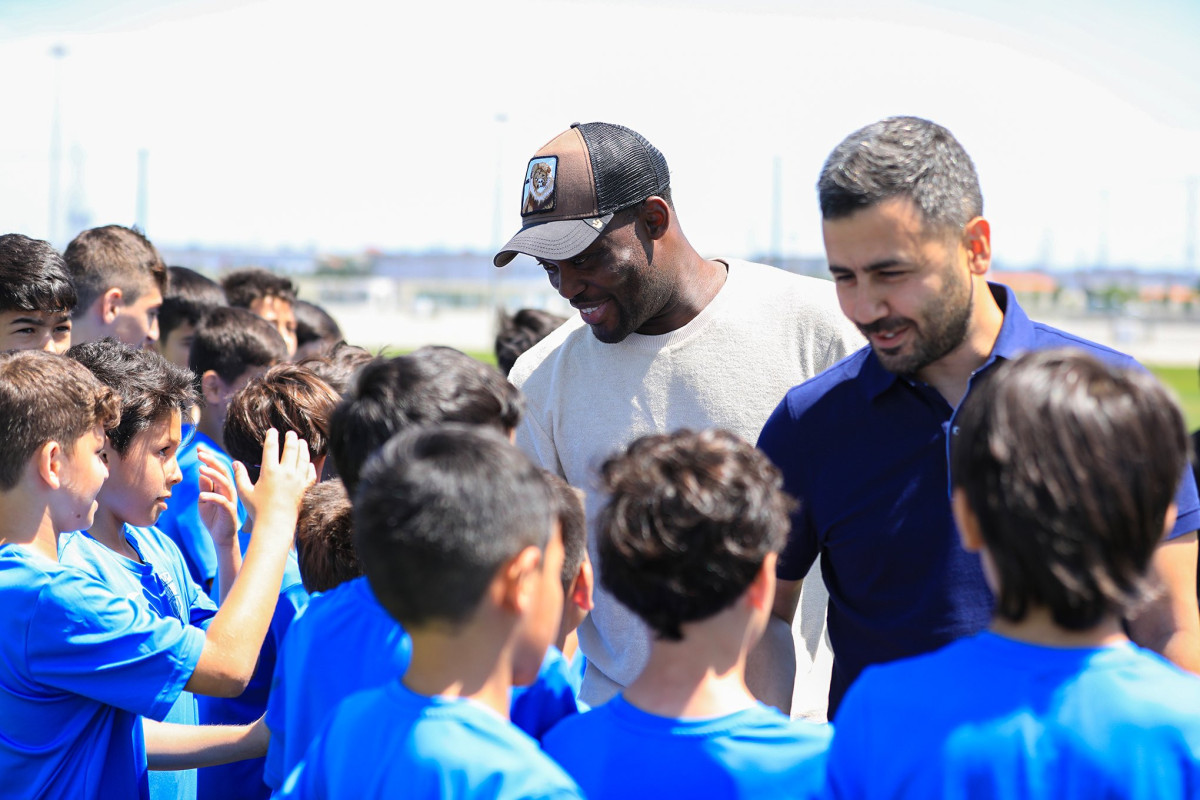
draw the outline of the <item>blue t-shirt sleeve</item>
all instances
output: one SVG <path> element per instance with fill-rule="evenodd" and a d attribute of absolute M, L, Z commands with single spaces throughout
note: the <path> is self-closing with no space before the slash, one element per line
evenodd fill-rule
<path fill-rule="evenodd" d="M 206 638 L 203 630 L 181 624 L 179 620 L 161 617 L 127 599 L 117 597 L 101 583 L 79 572 L 63 572 L 43 588 L 29 626 L 27 650 L 29 667 L 42 683 L 158 720 L 164 718 L 190 678 L 198 662 Z"/>
<path fill-rule="evenodd" d="M 1198 496 L 1195 475 L 1190 467 L 1185 469 L 1175 496 L 1175 501 L 1177 508 L 1177 517 L 1175 525 L 1169 533 L 1166 539 L 1172 539 L 1200 529 L 1200 500 Z"/>

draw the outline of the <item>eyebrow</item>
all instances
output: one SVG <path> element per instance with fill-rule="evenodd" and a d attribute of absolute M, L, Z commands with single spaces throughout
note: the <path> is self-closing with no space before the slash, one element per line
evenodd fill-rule
<path fill-rule="evenodd" d="M 869 264 L 862 269 L 863 272 L 870 273 L 905 264 L 907 263 L 897 258 L 890 258 Z M 851 272 L 851 268 L 833 264 L 829 264 L 828 268 L 830 272 L 838 271 Z"/>

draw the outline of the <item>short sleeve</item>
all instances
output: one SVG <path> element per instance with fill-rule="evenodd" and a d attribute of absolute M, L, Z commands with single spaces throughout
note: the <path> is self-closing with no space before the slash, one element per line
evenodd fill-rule
<path fill-rule="evenodd" d="M 791 516 L 791 526 L 787 542 L 778 562 L 777 575 L 780 579 L 794 581 L 804 579 L 819 553 L 818 541 L 805 498 L 805 466 L 795 442 L 794 429 L 795 425 L 788 408 L 788 399 L 786 395 L 765 424 L 756 445 L 775 465 L 782 473 L 784 491 L 798 503 Z"/>
<path fill-rule="evenodd" d="M 73 570 L 61 573 L 43 588 L 30 623 L 27 649 L 29 668 L 41 683 L 158 720 L 163 719 L 190 678 L 204 647 L 205 631 L 181 624 L 178 619 L 161 617 L 131 601 L 115 595 L 99 582 Z"/>

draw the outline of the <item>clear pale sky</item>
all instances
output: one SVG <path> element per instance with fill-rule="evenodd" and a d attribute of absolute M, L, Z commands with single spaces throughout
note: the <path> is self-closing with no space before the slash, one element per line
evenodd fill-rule
<path fill-rule="evenodd" d="M 574 121 L 616 121 L 642 132 L 667 155 L 684 230 L 705 255 L 748 255 L 772 248 L 773 173 L 779 161 L 782 251 L 799 256 L 823 253 L 813 184 L 828 150 L 855 128 L 891 114 L 917 114 L 947 125 L 971 152 L 980 174 L 997 257 L 1002 264 L 1183 266 L 1187 239 L 1187 181 L 1200 179 L 1200 8 L 1195 0 L 962 2 L 950 0 L 613 2 L 511 0 L 421 3 L 189 0 L 0 0 L 0 65 L 5 103 L 0 131 L 0 229 L 47 237 L 55 62 L 49 49 L 61 43 L 62 205 L 87 209 L 94 224 L 135 222 L 137 151 L 149 151 L 147 234 L 159 244 L 202 243 L 278 247 L 488 250 L 516 230 L 524 164 L 536 149 Z"/>

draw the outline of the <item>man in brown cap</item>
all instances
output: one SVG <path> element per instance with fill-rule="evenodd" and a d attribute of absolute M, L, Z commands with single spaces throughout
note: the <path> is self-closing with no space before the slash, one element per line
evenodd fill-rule
<path fill-rule="evenodd" d="M 832 283 L 734 259 L 705 259 L 687 242 L 673 206 L 666 158 L 643 137 L 625 127 L 599 122 L 574 125 L 539 150 L 529 162 L 521 205 L 523 226 L 494 258 L 496 266 L 506 266 L 519 252 L 532 256 L 544 267 L 551 284 L 580 313 L 519 358 L 509 377 L 525 394 L 528 410 L 517 432 L 518 443 L 542 465 L 586 491 L 591 524 L 604 501 L 594 472 L 598 464 L 639 436 L 688 428 L 724 428 L 753 443 L 781 394 L 862 346 L 862 338 L 840 313 Z M 589 661 L 580 698 L 593 705 L 606 701 L 637 677 L 649 652 L 646 627 L 604 590 L 601 574 L 593 613 L 579 628 L 580 647 Z M 786 708 L 791 703 L 792 665 L 750 665 L 760 697 Z M 801 613 L 809 658 L 816 653 L 823 631 L 825 597 L 814 595 Z M 812 691 L 816 702 L 798 710 L 808 716 L 823 717 L 823 685 Z"/>

